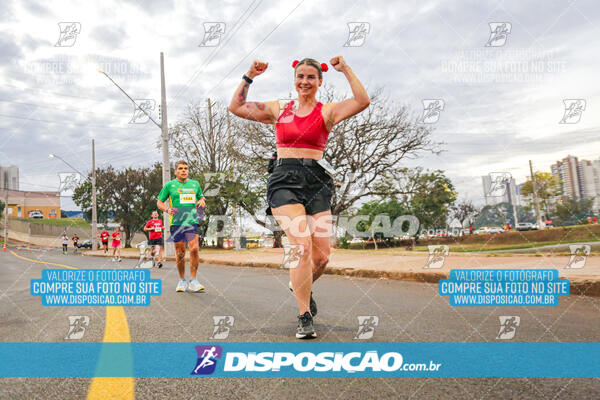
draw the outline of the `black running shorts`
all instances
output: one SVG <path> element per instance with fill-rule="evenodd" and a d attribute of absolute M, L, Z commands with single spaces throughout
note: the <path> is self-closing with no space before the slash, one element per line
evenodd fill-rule
<path fill-rule="evenodd" d="M 303 158 L 283 158 L 276 161 L 275 167 L 267 182 L 267 200 L 270 208 L 276 208 L 288 204 L 303 204 L 307 215 L 313 215 L 320 212 L 331 210 L 331 202 L 334 191 L 334 184 L 333 180 L 315 160 Z"/>
<path fill-rule="evenodd" d="M 161 238 L 153 239 L 149 239 L 148 241 L 148 245 L 152 246 L 161 245 L 159 246 L 164 246 L 164 242 L 162 236 Z"/>

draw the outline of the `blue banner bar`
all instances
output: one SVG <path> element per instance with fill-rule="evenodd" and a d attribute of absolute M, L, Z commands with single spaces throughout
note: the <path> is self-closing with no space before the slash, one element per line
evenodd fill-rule
<path fill-rule="evenodd" d="M 30 283 L 30 295 L 35 296 L 41 296 L 43 306 L 150 306 L 151 296 L 160 296 L 162 289 L 162 281 L 158 279 L 151 279 L 149 270 L 143 269 L 82 269 L 74 270 L 52 269 L 43 269 L 41 279 L 32 279 Z"/>
<path fill-rule="evenodd" d="M 450 306 L 558 306 L 560 296 L 568 296 L 570 292 L 570 282 L 566 279 L 559 279 L 558 270 L 554 269 L 452 269 L 450 273 L 450 278 L 438 280 L 438 295 L 450 297 Z"/>
<path fill-rule="evenodd" d="M 267 343 L 245 342 L 193 343 L 0 343 L 0 377 L 193 377 L 428 377 L 599 377 L 600 342 L 573 343 L 466 343 L 434 342 L 412 343 L 353 342 Z"/>

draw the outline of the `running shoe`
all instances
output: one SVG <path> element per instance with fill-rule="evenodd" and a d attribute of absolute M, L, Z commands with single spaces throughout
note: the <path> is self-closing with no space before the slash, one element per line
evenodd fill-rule
<path fill-rule="evenodd" d="M 158 264 L 158 268 L 162 268 L 163 265 L 162 262 L 159 262 Z"/>
<path fill-rule="evenodd" d="M 313 298 L 313 294 L 311 290 L 310 302 L 309 307 L 312 315 L 314 318 L 317 314 L 317 306 L 315 301 Z"/>
<path fill-rule="evenodd" d="M 120 262 L 123 260 L 120 258 L 119 257 L 117 261 Z"/>
<path fill-rule="evenodd" d="M 316 338 L 317 336 L 313 326 L 313 319 L 308 311 L 302 315 L 298 316 L 298 327 L 297 329 L 296 338 L 301 339 L 309 339 Z"/>
<path fill-rule="evenodd" d="M 310 307 L 310 311 L 313 317 L 315 317 L 317 314 L 317 306 L 315 301 L 313 298 L 313 294 L 311 290 L 310 302 L 309 307 Z M 288 286 L 291 292 L 293 293 L 293 287 L 291 282 L 290 280 Z"/>
<path fill-rule="evenodd" d="M 116 262 L 116 258 L 113 257 L 111 260 L 112 262 Z"/>
<path fill-rule="evenodd" d="M 176 288 L 176 291 L 179 292 L 185 292 L 187 288 L 187 281 L 184 279 L 180 279 Z"/>
<path fill-rule="evenodd" d="M 199 292 L 204 290 L 204 286 L 196 279 L 192 279 L 194 280 L 191 280 L 188 287 L 190 291 L 195 292 Z"/>

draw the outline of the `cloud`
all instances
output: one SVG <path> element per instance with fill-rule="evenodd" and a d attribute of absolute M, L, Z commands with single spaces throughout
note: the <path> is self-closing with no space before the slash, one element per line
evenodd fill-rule
<path fill-rule="evenodd" d="M 161 133 L 156 126 L 129 124 L 133 110 L 131 102 L 105 77 L 94 71 L 99 66 L 135 99 L 160 99 L 159 53 L 164 51 L 169 120 L 174 125 L 189 102 L 205 102 L 207 97 L 227 103 L 253 58 L 268 60 L 270 69 L 252 84 L 248 98 L 263 101 L 294 95 L 291 61 L 308 55 L 324 62 L 341 53 L 362 82 L 370 88 L 383 87 L 393 103 L 408 105 L 415 115 L 422 113 L 422 99 L 444 99 L 445 105 L 432 137 L 446 143 L 442 156 L 424 156 L 407 164 L 446 170 L 463 197 L 482 197 L 480 176 L 494 170 L 508 170 L 519 180 L 528 175 L 528 159 L 532 159 L 537 169 L 548 170 L 551 163 L 569 154 L 595 158 L 600 115 L 594 108 L 600 101 L 597 72 L 600 62 L 595 55 L 600 51 L 595 22 L 600 12 L 593 2 L 549 3 L 541 7 L 524 2 L 491 4 L 438 2 L 390 4 L 382 0 L 367 3 L 334 1 L 317 4 L 313 2 L 229 2 L 214 4 L 162 1 L 144 2 L 132 1 L 95 4 L 58 2 L 52 4 L 3 2 L 0 11 L 5 22 L 0 39 L 0 76 L 6 84 L 0 88 L 0 128 L 11 139 L 0 142 L 0 159 L 19 165 L 24 180 L 42 188 L 59 183 L 51 177 L 64 167 L 47 158 L 47 152 L 61 154 L 82 169 L 89 169 L 90 138 L 95 137 L 99 165 L 122 167 L 161 160 L 155 145 Z M 564 98 L 585 98 L 588 106 L 578 125 L 560 125 Z M 74 47 L 55 48 L 59 21 L 80 21 L 83 30 Z M 513 25 L 504 47 L 484 48 L 490 33 L 488 22 L 507 21 Z M 204 22 L 224 22 L 227 29 L 218 47 L 198 47 L 204 36 Z M 349 35 L 348 22 L 367 22 L 371 28 L 362 47 L 342 47 Z M 345 77 L 332 69 L 324 75 L 326 83 L 335 86 L 340 93 L 352 94 Z"/>

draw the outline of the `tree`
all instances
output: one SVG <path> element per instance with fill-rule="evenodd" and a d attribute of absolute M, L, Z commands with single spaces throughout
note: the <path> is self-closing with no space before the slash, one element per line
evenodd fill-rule
<path fill-rule="evenodd" d="M 384 236 L 384 232 L 373 232 L 378 228 L 383 228 L 383 224 L 381 220 L 376 217 L 381 216 L 388 216 L 391 225 L 399 217 L 410 213 L 409 209 L 403 204 L 394 199 L 384 201 L 376 200 L 364 203 L 357 213 L 359 215 L 369 215 L 369 221 L 361 221 L 356 229 L 360 231 L 371 231 L 371 237 L 378 240 L 385 239 L 389 241 L 392 237 L 388 236 Z M 377 244 L 375 242 L 375 248 L 377 248 Z"/>
<path fill-rule="evenodd" d="M 418 167 L 405 172 L 405 178 L 400 189 L 403 194 L 386 201 L 384 197 L 379 197 L 379 200 L 369 202 L 364 204 L 357 214 L 370 215 L 369 221 L 361 224 L 360 230 L 369 230 L 375 221 L 375 216 L 383 214 L 389 216 L 391 221 L 402 215 L 414 215 L 419 221 L 419 228 L 415 234 L 416 238 L 423 227 L 446 226 L 450 210 L 456 199 L 457 194 L 451 182 L 441 170 L 429 171 L 424 172 L 422 168 Z"/>
<path fill-rule="evenodd" d="M 484 226 L 501 226 L 509 222 L 515 228 L 514 215 L 512 204 L 507 202 L 504 202 L 493 205 L 485 205 L 475 219 L 473 226 L 477 228 Z M 535 223 L 535 217 L 528 208 L 516 206 L 519 222 L 528 222 Z"/>
<path fill-rule="evenodd" d="M 3 213 L 5 208 L 5 204 L 1 199 L 0 202 L 0 218 L 3 218 Z"/>
<path fill-rule="evenodd" d="M 403 189 L 408 193 L 399 197 L 410 204 L 410 212 L 419 219 L 420 227 L 427 227 L 446 226 L 450 211 L 450 207 L 454 204 L 457 194 L 449 178 L 445 176 L 442 170 L 437 170 L 430 172 L 422 172 L 422 168 L 415 168 L 413 172 L 409 175 L 408 185 Z"/>
<path fill-rule="evenodd" d="M 562 193 L 562 183 L 560 179 L 550 173 L 542 172 L 534 172 L 537 194 L 537 198 L 546 214 L 547 218 L 550 214 L 550 207 L 553 200 Z M 533 187 L 531 179 L 528 179 L 523 185 L 521 189 L 521 195 L 527 199 L 528 206 L 531 208 L 535 208 L 533 201 Z"/>
<path fill-rule="evenodd" d="M 156 198 L 162 187 L 162 166 L 157 163 L 151 168 L 129 168 L 122 170 L 116 170 L 110 166 L 96 171 L 97 206 L 100 215 L 108 215 L 111 211 L 114 216 L 114 220 L 121 225 L 126 236 L 125 247 L 131 247 L 131 241 L 135 233 L 141 231 L 152 211 L 156 209 Z M 73 200 L 88 216 L 91 211 L 91 186 L 89 179 L 74 190 Z"/>
<path fill-rule="evenodd" d="M 201 104 L 189 105 L 184 115 L 184 119 L 171 128 L 169 133 L 171 150 L 175 157 L 188 161 L 191 176 L 199 181 L 206 197 L 206 217 L 201 226 L 200 232 L 203 236 L 213 216 L 232 216 L 234 208 L 254 211 L 263 206 L 266 189 L 265 173 L 266 169 L 255 165 L 251 166 L 243 163 L 238 156 L 239 150 L 244 147 L 244 142 L 238 133 L 242 129 L 239 120 L 231 118 L 226 107 L 218 102 L 211 102 L 210 108 Z M 223 235 L 218 236 L 217 247 L 223 247 Z M 217 228 L 218 233 L 225 228 L 223 222 L 219 220 Z"/>
<path fill-rule="evenodd" d="M 471 221 L 479 215 L 480 211 L 478 208 L 473 205 L 472 201 L 466 199 L 462 199 L 450 207 L 451 215 L 452 219 L 457 219 L 461 223 L 461 227 L 465 228 L 465 223 Z"/>
<path fill-rule="evenodd" d="M 411 114 L 407 107 L 396 105 L 383 95 L 381 90 L 376 90 L 370 93 L 371 104 L 366 110 L 336 125 L 330 133 L 324 156 L 337 171 L 336 190 L 332 200 L 332 214 L 339 215 L 346 213 L 359 202 L 376 196 L 386 198 L 409 194 L 403 184 L 412 170 L 401 166 L 404 160 L 417 157 L 423 152 L 439 153 L 441 143 L 433 142 L 431 138 L 431 126 L 419 123 L 418 117 Z M 275 138 L 273 126 L 242 120 L 237 134 L 244 146 L 235 146 L 236 156 L 249 178 L 261 183 L 252 187 L 258 189 L 257 198 L 264 199 L 268 159 L 275 149 Z M 341 100 L 332 87 L 324 85 L 320 93 L 322 104 Z M 257 223 L 265 225 L 256 215 L 265 204 L 265 202 L 241 205 L 249 214 L 254 216 Z"/>
<path fill-rule="evenodd" d="M 587 222 L 587 217 L 593 215 L 592 207 L 593 203 L 593 199 L 573 199 L 564 197 L 557 202 L 555 216 L 553 223 L 560 226 L 582 224 Z"/>

